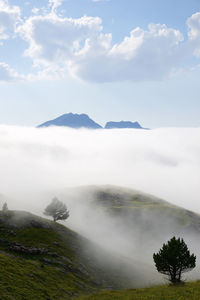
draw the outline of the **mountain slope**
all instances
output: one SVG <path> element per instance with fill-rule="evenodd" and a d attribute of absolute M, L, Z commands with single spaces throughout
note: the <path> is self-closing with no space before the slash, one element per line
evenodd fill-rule
<path fill-rule="evenodd" d="M 58 126 L 62 126 L 74 128 L 81 128 L 98 129 L 102 128 L 102 127 L 91 119 L 90 119 L 88 115 L 84 114 L 77 114 L 70 113 L 59 116 L 58 118 L 46 122 L 36 127 L 41 128 L 41 127 Z"/>

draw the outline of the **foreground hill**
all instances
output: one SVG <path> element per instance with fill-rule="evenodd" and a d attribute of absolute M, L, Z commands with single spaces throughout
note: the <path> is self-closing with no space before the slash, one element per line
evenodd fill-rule
<path fill-rule="evenodd" d="M 149 288 L 143 289 L 138 289 L 119 291 L 105 291 L 95 294 L 88 296 L 78 298 L 77 300 L 114 300 L 180 300 L 200 300 L 200 281 L 188 283 L 182 286 L 157 286 Z"/>
<path fill-rule="evenodd" d="M 26 212 L 14 211 L 9 211 L 6 216 L 0 211 L 0 299 L 28 299 L 32 300 L 39 299 L 70 299 L 84 295 L 93 294 L 88 299 L 163 299 L 178 299 L 173 297 L 172 291 L 166 287 L 157 287 L 154 295 L 154 289 L 136 290 L 116 292 L 98 292 L 102 290 L 114 290 L 150 286 L 162 282 L 162 277 L 155 269 L 152 259 L 152 253 L 160 248 L 163 242 L 173 235 L 181 235 L 190 241 L 189 248 L 196 242 L 194 253 L 198 255 L 199 244 L 200 220 L 199 215 L 176 206 L 150 195 L 129 189 L 110 186 L 93 186 L 76 189 L 76 193 L 71 191 L 71 197 L 66 197 L 67 192 L 65 192 L 65 199 L 71 199 L 69 203 L 71 215 L 65 224 L 69 224 L 73 228 L 77 226 L 77 231 L 90 239 L 85 238 L 64 226 Z M 191 285 L 187 285 L 181 290 L 180 296 L 191 295 L 191 291 L 186 290 Z M 194 285 L 194 296 L 199 288 L 199 284 Z M 158 298 L 147 297 L 158 294 Z M 196 277 L 199 278 L 198 267 Z M 184 299 L 199 299 L 197 298 L 180 298 Z"/>
<path fill-rule="evenodd" d="M 7 216 L 0 213 L 0 300 L 14 299 L 18 300 L 25 299 L 31 300 L 50 299 L 70 299 L 75 296 L 91 293 L 103 288 L 112 288 L 112 289 L 130 286 L 130 282 L 127 276 L 126 272 L 136 273 L 132 267 L 125 270 L 124 266 L 124 259 L 110 254 L 81 236 L 61 225 L 26 212 L 14 211 L 9 211 Z M 134 279 L 137 280 L 137 275 Z"/>

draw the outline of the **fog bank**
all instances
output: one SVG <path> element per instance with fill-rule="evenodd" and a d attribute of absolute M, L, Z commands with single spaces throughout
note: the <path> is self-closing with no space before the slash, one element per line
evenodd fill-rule
<path fill-rule="evenodd" d="M 200 173 L 200 128 L 166 128 L 147 131 L 130 129 L 116 130 L 96 130 L 92 131 L 83 129 L 77 130 L 66 128 L 46 128 L 40 129 L 9 126 L 0 125 L 0 193 L 14 200 L 9 203 L 12 208 L 35 209 L 40 209 L 42 196 L 46 192 L 60 190 L 67 187 L 96 184 L 109 184 L 129 187 L 150 193 L 178 205 L 200 212 L 200 187 L 199 183 Z"/>
<path fill-rule="evenodd" d="M 146 192 L 193 211 L 200 212 L 200 187 L 199 183 L 200 173 L 200 128 L 165 128 L 150 130 L 121 129 L 117 130 L 95 130 L 60 128 L 30 128 L 0 125 L 0 206 L 6 199 L 10 209 L 19 209 L 41 214 L 53 196 L 57 196 L 66 203 L 70 210 L 70 217 L 65 224 L 75 230 L 114 255 L 121 257 L 126 261 L 124 270 L 130 280 L 130 287 L 162 282 L 162 278 L 155 269 L 152 257 L 153 252 L 158 251 L 162 244 L 174 235 L 183 236 L 193 253 L 198 254 L 200 245 L 199 238 L 199 227 L 194 224 L 185 230 L 185 224 L 179 224 L 179 213 L 163 215 L 163 211 L 151 212 L 142 209 L 140 215 L 131 210 L 120 217 L 110 215 L 90 203 L 94 200 L 92 194 L 84 194 L 78 186 L 95 185 L 111 185 L 128 187 Z M 196 269 L 188 278 L 199 278 L 199 262 Z M 101 257 L 99 250 L 96 259 L 107 265 L 106 257 Z M 94 255 L 94 249 L 89 249 L 90 255 Z M 188 219 L 184 216 L 181 222 Z"/>

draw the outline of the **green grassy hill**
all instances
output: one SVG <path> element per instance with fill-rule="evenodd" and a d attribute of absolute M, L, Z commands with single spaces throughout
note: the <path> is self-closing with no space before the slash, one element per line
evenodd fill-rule
<path fill-rule="evenodd" d="M 121 291 L 103 291 L 97 294 L 77 298 L 77 300 L 200 300 L 200 281 L 194 282 L 188 283 L 182 286 L 157 286 L 149 288 L 143 289 L 136 289 Z"/>
<path fill-rule="evenodd" d="M 189 283 L 184 286 L 172 287 L 161 286 L 147 289 L 118 290 L 150 285 L 152 270 L 161 278 L 155 270 L 153 262 L 138 260 L 137 253 L 142 254 L 142 258 L 148 255 L 152 258 L 153 249 L 155 249 L 155 241 L 160 246 L 165 234 L 182 233 L 192 233 L 195 240 L 200 230 L 200 219 L 199 215 L 175 206 L 157 198 L 136 191 L 114 187 L 106 186 L 87 188 L 81 192 L 81 199 L 77 198 L 85 207 L 89 203 L 95 222 L 104 225 L 101 213 L 113 218 L 117 236 L 123 236 L 124 231 L 129 230 L 125 238 L 130 238 L 130 245 L 138 246 L 130 250 L 127 255 L 123 255 L 103 249 L 100 244 L 94 243 L 62 225 L 26 212 L 18 211 L 12 211 L 6 216 L 0 212 L 0 299 L 31 300 L 76 299 L 118 299 L 153 300 L 200 299 L 200 283 Z M 83 211 L 83 220 L 91 226 L 87 211 Z M 106 227 L 108 238 L 112 239 L 113 232 Z M 137 245 L 133 244 L 137 235 Z M 95 218 L 100 212 L 100 218 Z M 122 247 L 123 240 L 119 247 Z"/>
<path fill-rule="evenodd" d="M 120 287 L 120 283 L 127 280 L 122 274 L 120 275 L 121 262 L 120 262 L 109 254 L 100 249 L 81 236 L 61 225 L 26 212 L 10 211 L 7 217 L 0 213 L 0 300 L 15 299 L 37 300 L 44 299 L 70 299 L 75 296 L 94 292 L 100 289 L 109 287 L 114 288 Z M 103 269 L 95 261 L 85 248 L 85 244 L 96 249 L 98 257 L 102 255 L 107 257 L 107 261 L 113 261 L 113 267 L 108 266 L 105 259 L 105 266 Z"/>

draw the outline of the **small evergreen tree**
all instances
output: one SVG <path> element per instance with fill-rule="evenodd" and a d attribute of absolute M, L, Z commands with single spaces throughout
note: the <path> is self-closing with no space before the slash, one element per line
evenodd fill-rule
<path fill-rule="evenodd" d="M 66 220 L 69 216 L 69 211 L 67 209 L 66 205 L 55 197 L 56 198 L 53 198 L 51 202 L 46 208 L 43 215 L 52 216 L 54 221 L 56 222 L 58 220 Z"/>
<path fill-rule="evenodd" d="M 167 244 L 163 244 L 163 247 L 159 251 L 157 254 L 153 253 L 153 257 L 157 270 L 161 273 L 168 276 L 172 284 L 182 283 L 181 282 L 182 273 L 187 272 L 193 269 L 196 265 L 196 256 L 193 255 L 195 254 L 190 254 L 190 252 L 188 248 L 183 239 L 178 238 L 178 240 L 174 236 Z"/>

